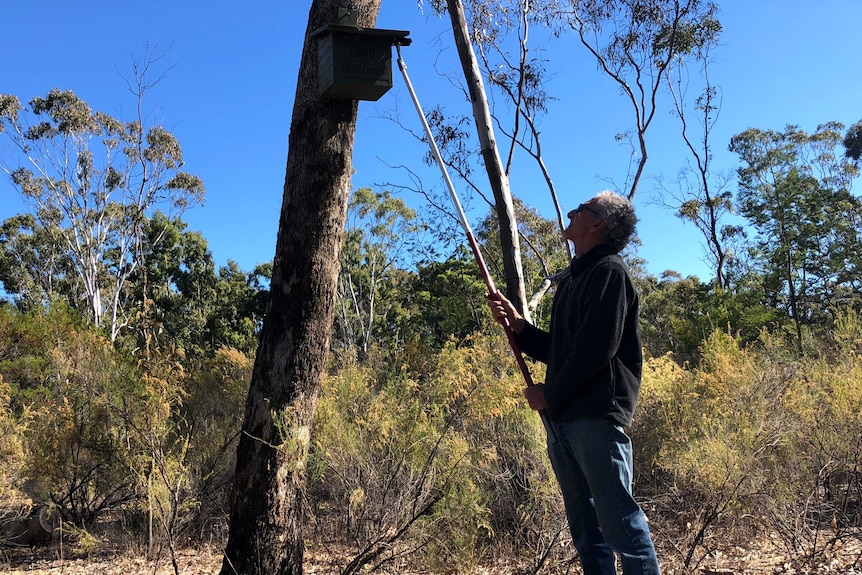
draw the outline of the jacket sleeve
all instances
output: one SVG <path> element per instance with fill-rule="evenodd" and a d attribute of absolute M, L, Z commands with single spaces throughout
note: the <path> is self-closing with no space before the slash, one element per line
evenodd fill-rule
<path fill-rule="evenodd" d="M 523 352 L 535 360 L 547 363 L 549 354 L 550 342 L 550 334 L 526 322 L 520 334 L 516 334 L 516 341 Z"/>
<path fill-rule="evenodd" d="M 602 263 L 592 270 L 579 300 L 581 320 L 580 325 L 572 335 L 571 345 L 559 369 L 546 377 L 545 396 L 551 412 L 564 408 L 583 387 L 592 384 L 601 385 L 607 378 L 597 377 L 603 369 L 611 369 L 610 363 L 620 347 L 628 307 L 625 271 L 609 263 Z"/>

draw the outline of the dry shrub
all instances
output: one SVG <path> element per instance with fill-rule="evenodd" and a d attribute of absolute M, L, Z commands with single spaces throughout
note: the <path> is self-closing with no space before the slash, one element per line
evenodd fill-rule
<path fill-rule="evenodd" d="M 347 365 L 325 380 L 316 415 L 310 482 L 313 509 L 318 527 L 317 537 L 329 544 L 350 544 L 355 558 L 343 571 L 359 570 L 364 564 L 397 566 L 413 560 L 436 570 L 465 569 L 494 555 L 494 544 L 507 539 L 537 545 L 557 511 L 548 501 L 553 488 L 543 454 L 544 432 L 536 416 L 525 408 L 520 394 L 523 383 L 500 338 L 479 335 L 463 342 L 446 344 L 429 375 L 418 378 L 403 369 L 379 381 L 371 368 L 359 364 Z"/>
<path fill-rule="evenodd" d="M 859 439 L 862 435 L 862 358 L 857 351 L 862 340 L 862 323 L 855 313 L 840 315 L 836 322 L 835 346 L 819 355 L 802 361 L 799 376 L 788 394 L 787 407 L 793 414 L 797 423 L 796 432 L 788 437 L 788 451 L 793 454 L 793 459 L 778 480 L 783 488 L 780 502 L 769 508 L 771 524 L 788 550 L 809 562 L 816 562 L 824 553 L 829 553 L 844 540 L 862 541 L 862 454 L 859 449 Z"/>
<path fill-rule="evenodd" d="M 198 363 L 186 378 L 186 396 L 178 411 L 190 432 L 187 462 L 190 474 L 190 488 L 196 500 L 200 502 L 191 526 L 193 538 L 199 540 L 209 537 L 219 540 L 219 536 L 226 536 L 226 526 L 229 513 L 229 501 L 235 467 L 237 441 L 241 429 L 245 403 L 253 366 L 253 358 L 236 349 L 224 347 L 218 350 L 213 357 Z"/>
<path fill-rule="evenodd" d="M 32 422 L 26 434 L 27 468 L 30 495 L 36 500 L 53 502 L 66 520 L 80 527 L 90 524 L 103 513 L 133 500 L 135 496 L 133 449 L 135 430 L 129 427 L 129 418 L 141 409 L 139 380 L 134 373 L 134 367 L 117 356 L 107 340 L 91 332 L 75 329 L 56 341 L 47 358 L 51 375 L 38 386 L 21 393 L 17 399 L 33 412 Z"/>
<path fill-rule="evenodd" d="M 649 497 L 647 506 L 661 523 L 659 540 L 670 543 L 685 568 L 693 568 L 728 541 L 750 541 L 751 532 L 772 533 L 791 556 L 814 563 L 840 538 L 859 537 L 860 463 L 858 440 L 862 432 L 862 366 L 855 352 L 859 323 L 845 317 L 836 336 L 837 348 L 823 351 L 815 357 L 798 358 L 781 340 L 764 331 L 756 344 L 743 347 L 738 338 L 716 330 L 703 344 L 699 365 L 679 367 L 667 356 L 647 360 L 635 434 L 640 464 L 653 471 L 649 476 L 639 475 L 639 483 Z"/>
<path fill-rule="evenodd" d="M 25 462 L 25 454 L 21 434 L 25 431 L 28 424 L 29 412 L 25 410 L 19 416 L 14 413 L 11 406 L 12 389 L 4 380 L 0 373 L 0 510 L 20 505 L 26 497 L 19 491 L 23 477 L 22 469 Z"/>

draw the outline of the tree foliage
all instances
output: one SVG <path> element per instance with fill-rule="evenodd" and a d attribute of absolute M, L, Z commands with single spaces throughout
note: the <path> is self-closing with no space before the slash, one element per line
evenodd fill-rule
<path fill-rule="evenodd" d="M 0 131 L 23 159 L 19 165 L 4 161 L 0 166 L 10 177 L 30 210 L 26 221 L 12 221 L 10 231 L 26 250 L 18 260 L 8 253 L 15 247 L 4 243 L 5 259 L 12 261 L 19 272 L 27 270 L 34 252 L 55 264 L 42 274 L 43 300 L 52 297 L 51 285 L 46 285 L 46 273 L 71 288 L 74 304 L 85 310 L 96 326 L 105 325 L 113 342 L 132 311 L 122 305 L 127 283 L 142 261 L 141 244 L 148 217 L 158 208 L 174 216 L 203 201 L 204 187 L 199 177 L 183 170 L 183 154 L 178 139 L 160 124 L 147 122 L 143 107 L 146 91 L 159 82 L 146 78 L 146 71 L 158 58 L 148 52 L 144 63 L 133 61 L 134 79 L 128 86 L 136 101 L 137 117 L 126 121 L 94 110 L 70 90 L 53 89 L 43 97 L 34 97 L 25 107 L 14 94 L 0 95 Z"/>
<path fill-rule="evenodd" d="M 8 218 L 0 224 L 0 278 L 5 292 L 20 309 L 29 310 L 47 306 L 56 301 L 67 301 L 69 305 L 74 305 L 77 298 L 66 299 L 72 294 L 79 294 L 78 281 L 70 262 L 55 251 L 51 232 L 31 214 L 21 214 Z"/>
<path fill-rule="evenodd" d="M 841 141 L 842 124 L 832 122 L 820 126 L 810 135 L 794 125 L 780 132 L 751 128 L 733 137 L 729 149 L 738 154 L 744 165 L 738 170 L 740 191 L 738 199 L 741 214 L 746 217 L 758 234 L 753 248 L 757 251 L 751 261 L 763 276 L 763 287 L 771 305 L 786 311 L 796 324 L 797 345 L 801 348 L 803 326 L 828 324 L 838 306 L 849 302 L 858 291 L 859 250 L 862 239 L 859 226 L 862 204 L 850 191 L 851 180 L 859 174 L 854 166 L 835 152 Z"/>
<path fill-rule="evenodd" d="M 210 356 L 223 347 L 231 347 L 249 354 L 254 351 L 268 300 L 271 264 L 260 264 L 251 271 L 241 270 L 236 262 L 229 260 L 226 265 L 217 268 L 206 241 L 199 232 L 188 231 L 186 223 L 177 218 L 171 219 L 158 211 L 147 223 L 142 244 L 143 261 L 138 271 L 130 279 L 129 307 L 137 306 L 138 313 L 130 322 L 130 343 L 143 349 L 180 350 L 191 357 Z"/>
<path fill-rule="evenodd" d="M 464 247 L 447 260 L 440 262 L 431 262 L 421 265 L 413 282 L 411 299 L 417 310 L 415 319 L 411 322 L 414 332 L 420 339 L 432 344 L 432 349 L 440 349 L 453 337 L 459 342 L 476 331 L 483 325 L 486 317 L 486 305 L 483 297 L 487 289 L 472 254 Z"/>
<path fill-rule="evenodd" d="M 338 288 L 338 307 L 334 327 L 333 347 L 354 352 L 361 359 L 368 354 L 370 346 L 377 344 L 386 347 L 403 343 L 405 336 L 403 332 L 407 317 L 403 302 L 411 277 L 405 269 L 409 264 L 411 247 L 419 236 L 420 229 L 415 212 L 388 191 L 376 192 L 368 188 L 362 188 L 353 193 L 349 202 L 344 244 L 342 249 Z"/>
<path fill-rule="evenodd" d="M 52 298 L 58 281 L 71 291 L 71 302 L 85 311 L 96 326 L 105 325 L 112 341 L 126 324 L 130 311 L 123 306 L 127 283 L 142 261 L 141 245 L 148 218 L 157 207 L 175 216 L 203 200 L 204 186 L 200 178 L 182 170 L 183 156 L 178 140 L 160 124 L 146 125 L 142 105 L 147 86 L 145 77 L 138 75 L 133 93 L 138 97 L 138 117 L 128 122 L 94 110 L 70 90 L 53 89 L 45 97 L 35 97 L 24 107 L 14 95 L 0 95 L 0 131 L 24 159 L 22 165 L 1 164 L 31 211 L 4 223 L 2 278 L 7 290 L 30 302 L 43 302 Z M 34 256 L 56 263 L 34 277 L 32 266 Z M 24 280 L 13 280 L 15 273 L 22 274 Z"/>
<path fill-rule="evenodd" d="M 701 344 L 717 329 L 736 335 L 742 342 L 749 343 L 757 340 L 764 326 L 780 332 L 787 316 L 763 304 L 759 292 L 750 286 L 741 286 L 734 291 L 724 290 L 713 285 L 703 283 L 695 277 L 682 278 L 669 273 L 660 278 L 649 276 L 638 278 L 637 282 L 641 297 L 641 326 L 645 349 L 650 356 L 658 357 L 671 352 L 679 362 L 693 361 L 698 355 Z"/>
<path fill-rule="evenodd" d="M 660 107 L 660 96 L 668 74 L 677 66 L 682 66 L 689 60 L 702 60 L 710 47 L 716 45 L 722 27 L 717 18 L 718 7 L 711 1 L 695 0 L 572 0 L 570 12 L 565 13 L 563 20 L 578 36 L 582 44 L 595 58 L 600 69 L 620 87 L 634 114 L 634 131 L 628 135 L 635 141 L 634 173 L 629 175 L 626 182 L 627 194 L 630 199 L 634 197 L 648 158 L 647 147 L 647 133 Z"/>
<path fill-rule="evenodd" d="M 862 121 L 855 123 L 849 127 L 843 141 L 843 144 L 845 148 L 845 156 L 858 162 L 862 156 Z"/>

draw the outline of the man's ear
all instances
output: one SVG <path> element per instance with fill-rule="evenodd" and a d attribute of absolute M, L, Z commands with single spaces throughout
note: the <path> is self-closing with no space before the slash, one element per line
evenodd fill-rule
<path fill-rule="evenodd" d="M 591 228 L 592 232 L 596 238 L 600 241 L 606 240 L 606 238 L 608 223 L 607 219 L 602 218 L 593 222 Z"/>

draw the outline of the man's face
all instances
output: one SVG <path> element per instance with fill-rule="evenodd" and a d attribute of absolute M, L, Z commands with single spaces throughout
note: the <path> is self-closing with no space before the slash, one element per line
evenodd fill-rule
<path fill-rule="evenodd" d="M 585 239 L 589 239 L 593 233 L 598 231 L 596 227 L 597 223 L 604 219 L 595 200 L 596 199 L 592 199 L 583 203 L 567 214 L 570 220 L 569 224 L 563 233 L 563 238 L 574 243 L 577 252 L 579 244 L 583 245 Z"/>

